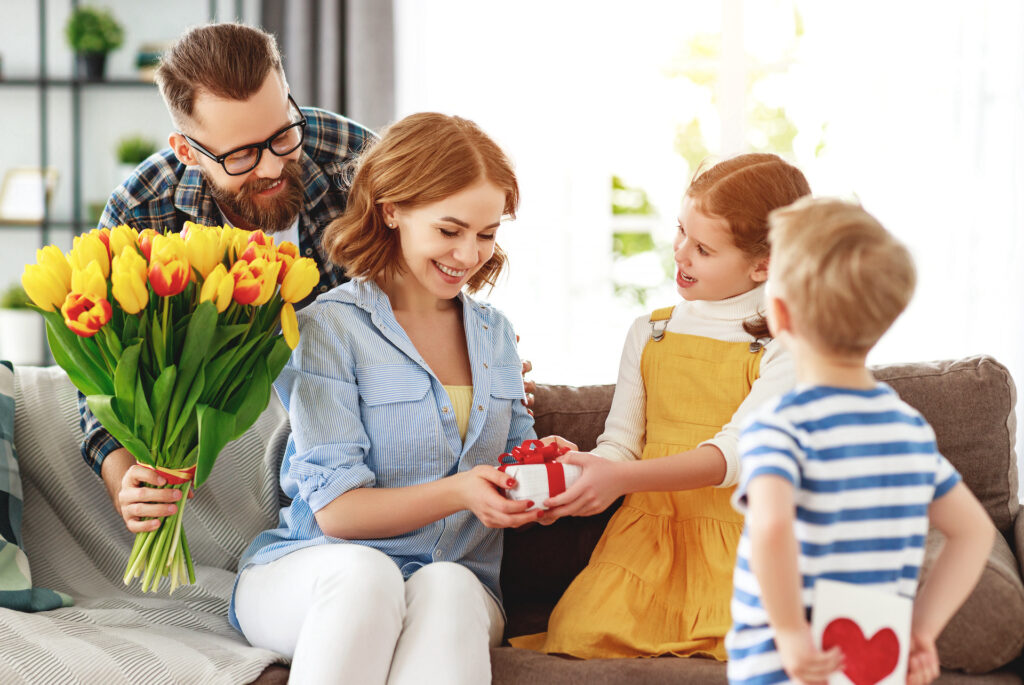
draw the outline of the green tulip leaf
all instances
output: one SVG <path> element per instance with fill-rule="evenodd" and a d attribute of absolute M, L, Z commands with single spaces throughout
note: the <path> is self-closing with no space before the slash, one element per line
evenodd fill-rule
<path fill-rule="evenodd" d="M 141 462 L 151 465 L 156 464 L 147 444 L 137 437 L 130 428 L 119 419 L 115 410 L 114 403 L 115 398 L 110 395 L 89 395 L 86 399 L 90 409 L 106 430 L 137 458 Z"/>
<path fill-rule="evenodd" d="M 197 459 L 197 465 L 194 482 L 197 488 L 206 480 L 210 473 L 217 457 L 225 445 L 230 441 L 232 432 L 236 424 L 236 415 L 221 411 L 207 405 L 197 405 L 198 431 L 199 448 Z"/>

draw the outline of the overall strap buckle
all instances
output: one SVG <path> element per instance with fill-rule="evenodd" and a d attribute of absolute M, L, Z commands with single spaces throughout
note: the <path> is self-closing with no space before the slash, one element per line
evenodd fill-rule
<path fill-rule="evenodd" d="M 673 313 L 674 307 L 668 307 L 656 310 L 651 315 L 649 321 L 651 325 L 651 338 L 654 342 L 658 342 L 663 339 L 669 322 Z"/>

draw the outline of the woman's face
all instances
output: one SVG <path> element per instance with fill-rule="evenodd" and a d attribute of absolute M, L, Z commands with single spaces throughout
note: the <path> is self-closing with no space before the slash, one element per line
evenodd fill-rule
<path fill-rule="evenodd" d="M 402 277 L 402 286 L 409 295 L 430 295 L 439 299 L 453 299 L 467 282 L 493 255 L 497 230 L 505 207 L 505 193 L 489 181 L 482 180 L 437 202 L 411 207 L 384 204 L 385 221 L 399 232 L 402 259 L 405 272 Z"/>

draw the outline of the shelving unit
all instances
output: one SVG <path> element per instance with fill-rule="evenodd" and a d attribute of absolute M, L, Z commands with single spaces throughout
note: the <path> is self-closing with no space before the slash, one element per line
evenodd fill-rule
<path fill-rule="evenodd" d="M 123 77 L 94 81 L 85 80 L 79 77 L 78 64 L 74 63 L 72 76 L 51 78 L 47 72 L 47 0 L 37 0 L 38 18 L 38 68 L 36 77 L 0 78 L 0 90 L 35 89 L 38 95 L 40 123 L 38 165 L 44 169 L 50 166 L 51 158 L 49 126 L 51 116 L 49 99 L 52 89 L 66 89 L 70 92 L 71 158 L 71 216 L 55 218 L 49 202 L 45 202 L 41 221 L 33 222 L 0 220 L 0 229 L 31 230 L 39 232 L 40 247 L 51 243 L 51 229 L 71 229 L 74 236 L 93 228 L 83 215 L 84 210 L 82 192 L 82 101 L 83 91 L 104 89 L 143 90 L 155 91 L 156 85 L 150 81 Z M 208 0 L 208 20 L 213 21 L 217 18 L 218 0 Z M 242 17 L 242 0 L 234 0 L 234 17 Z M 79 4 L 78 0 L 69 0 L 69 11 L 73 11 Z"/>

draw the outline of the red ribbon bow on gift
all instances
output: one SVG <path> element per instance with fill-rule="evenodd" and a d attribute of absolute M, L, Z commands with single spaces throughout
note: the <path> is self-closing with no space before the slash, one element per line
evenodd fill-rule
<path fill-rule="evenodd" d="M 555 460 L 560 456 L 571 450 L 567 447 L 552 443 L 545 444 L 539 440 L 526 440 L 520 445 L 513 448 L 511 452 L 500 455 L 498 470 L 505 472 L 507 467 L 517 465 L 531 465 L 542 464 L 546 467 L 549 487 L 549 498 L 561 493 L 566 490 L 563 465 Z"/>

